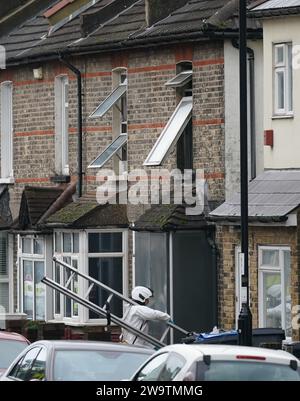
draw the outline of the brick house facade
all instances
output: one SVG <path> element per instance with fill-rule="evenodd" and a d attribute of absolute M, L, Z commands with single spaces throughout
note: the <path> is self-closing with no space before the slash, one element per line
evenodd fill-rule
<path fill-rule="evenodd" d="M 56 274 L 50 256 L 57 253 L 73 263 L 83 263 L 85 272 L 90 274 L 94 267 L 88 264 L 93 257 L 86 248 L 91 235 L 111 235 L 111 266 L 118 264 L 117 259 L 122 259 L 123 282 L 117 289 L 126 294 L 135 282 L 136 241 L 139 234 L 127 229 L 140 218 L 147 208 L 127 208 L 128 225 L 122 218 L 119 224 L 115 221 L 97 221 L 97 208 L 95 193 L 99 184 L 96 178 L 97 169 L 92 169 L 88 166 L 118 136 L 114 123 L 116 111 L 113 107 L 102 118 L 91 118 L 91 115 L 116 86 L 116 75 L 125 71 L 127 78 L 127 171 L 143 168 L 143 164 L 180 100 L 179 92 L 164 84 L 178 74 L 178 65 L 188 63 L 192 71 L 193 106 L 192 115 L 193 147 L 193 169 L 203 169 L 209 190 L 209 200 L 219 204 L 225 197 L 225 157 L 224 100 L 224 41 L 216 35 L 211 39 L 211 33 L 227 34 L 214 26 L 208 34 L 205 23 L 200 30 L 197 20 L 193 19 L 194 7 L 203 21 L 214 15 L 223 4 L 211 8 L 204 6 L 204 2 L 199 0 L 178 5 L 178 16 L 173 20 L 172 14 L 164 20 L 165 15 L 152 26 L 154 30 L 169 26 L 164 34 L 154 34 L 155 41 L 145 29 L 145 1 L 128 2 L 127 8 L 116 16 L 111 9 L 108 20 L 91 35 L 79 41 L 81 27 L 77 16 L 41 42 L 41 34 L 47 34 L 49 27 L 44 11 L 1 40 L 7 48 L 8 68 L 0 73 L 1 82 L 11 82 L 12 87 L 13 143 L 13 177 L 9 185 L 10 205 L 15 222 L 9 235 L 19 239 L 17 249 L 9 262 L 10 269 L 14 268 L 14 284 L 10 287 L 14 297 L 14 304 L 10 312 L 26 313 L 24 305 L 32 299 L 24 299 L 24 264 L 32 260 L 33 265 L 26 264 L 26 269 L 34 271 L 42 259 L 35 252 L 36 241 L 40 238 L 44 245 L 44 268 L 51 276 Z M 47 219 L 42 219 L 49 207 L 42 211 L 35 223 L 20 226 L 20 218 L 30 220 L 31 213 L 22 208 L 21 198 L 28 187 L 54 187 L 53 178 L 61 175 L 65 178 L 56 185 L 64 191 L 69 187 L 68 181 L 76 182 L 78 170 L 78 141 L 77 133 L 78 104 L 76 75 L 59 59 L 58 54 L 63 54 L 65 58 L 81 72 L 83 93 L 82 102 L 83 119 L 82 156 L 84 178 L 82 199 L 75 199 L 74 205 L 61 202 Z M 63 172 L 56 169 L 56 83 L 62 76 L 68 85 L 68 98 L 64 106 L 68 109 L 67 150 L 67 169 Z M 83 309 L 60 298 L 60 305 L 49 295 L 46 308 L 46 315 L 39 319 L 35 311 L 30 319 L 54 321 L 57 314 L 57 322 L 84 326 L 90 318 Z M 212 308 L 219 304 L 219 324 L 230 326 L 226 307 L 232 312 L 229 296 L 226 292 L 221 268 L 219 272 L 219 300 L 215 299 Z M 215 242 L 214 227 L 213 223 L 208 223 L 204 231 L 202 221 L 193 226 L 194 234 L 206 243 Z M 160 166 L 170 170 L 177 167 L 176 145 Z M 190 232 L 186 233 L 183 226 L 179 224 L 166 234 L 170 244 L 173 236 L 181 229 L 188 244 Z M 231 35 L 237 34 L 234 9 L 228 18 Z M 106 7 L 106 2 L 102 0 L 89 8 L 99 17 L 99 11 Z M 24 253 L 23 242 L 28 237 L 31 241 L 31 252 Z M 191 20 L 192 29 L 182 28 L 182 21 L 186 21 L 186 12 Z M 117 160 L 116 156 L 105 163 L 104 169 L 113 167 Z M 41 69 L 42 79 L 33 79 L 33 69 Z M 116 26 L 126 26 L 119 36 L 114 37 Z M 74 213 L 77 203 L 84 212 L 75 218 Z M 26 45 L 26 35 L 36 35 L 30 45 Z M 166 282 L 165 298 L 170 298 L 170 283 Z M 106 255 L 99 250 L 98 261 L 100 266 Z M 57 249 L 56 234 L 62 248 L 69 247 L 67 251 Z M 24 40 L 19 46 L 15 42 L 21 33 Z M 161 307 L 170 308 L 169 301 L 165 300 Z M 195 324 L 194 320 L 190 318 L 183 323 Z M 90 213 L 95 213 L 95 221 L 91 222 Z M 217 322 L 215 316 L 213 321 L 208 319 L 209 325 Z M 224 239 L 220 236 L 220 244 L 225 247 Z M 216 269 L 216 262 L 211 262 L 213 267 L 212 274 Z M 118 249 L 120 238 L 122 232 L 122 246 Z M 254 28 L 252 32 L 254 38 L 258 31 Z M 205 278 L 205 267 L 200 276 Z M 65 216 L 70 209 L 72 216 Z M 218 295 L 215 287 L 213 298 Z M 72 31 L 72 39 L 66 36 Z M 58 2 L 52 1 L 49 8 Z M 109 32 L 111 39 L 106 39 Z M 35 29 L 38 25 L 38 35 Z"/>

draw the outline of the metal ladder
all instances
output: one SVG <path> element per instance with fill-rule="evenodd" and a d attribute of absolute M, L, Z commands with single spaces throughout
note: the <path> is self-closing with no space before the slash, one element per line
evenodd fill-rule
<path fill-rule="evenodd" d="M 110 312 L 109 304 L 113 297 L 116 296 L 126 303 L 134 305 L 138 305 L 135 301 L 127 297 L 108 286 L 85 274 L 77 270 L 77 269 L 63 261 L 53 257 L 53 261 L 63 267 L 67 272 L 71 272 L 70 276 L 66 275 L 68 277 L 64 286 L 45 276 L 41 281 L 48 286 L 62 294 L 70 298 L 74 301 L 84 306 L 95 313 L 108 319 L 108 324 L 110 324 L 110 320 L 114 323 L 141 338 L 158 349 L 166 345 L 163 341 L 171 328 L 177 330 L 186 336 L 190 333 L 172 322 L 166 322 L 167 327 L 162 336 L 159 340 L 152 336 L 133 327 L 122 319 Z M 94 286 L 97 286 L 109 292 L 110 294 L 102 307 L 92 302 L 88 299 L 90 293 Z M 83 297 L 77 294 L 74 290 L 70 289 L 72 281 L 77 277 L 78 275 L 88 282 L 88 289 Z"/>

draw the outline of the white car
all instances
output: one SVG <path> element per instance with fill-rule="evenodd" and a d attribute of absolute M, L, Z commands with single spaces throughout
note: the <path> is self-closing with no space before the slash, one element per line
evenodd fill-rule
<path fill-rule="evenodd" d="M 176 344 L 164 347 L 158 351 L 147 360 L 130 379 L 132 381 L 300 381 L 300 361 L 293 355 L 285 351 L 262 348 L 239 346 L 234 345 L 182 344 Z"/>

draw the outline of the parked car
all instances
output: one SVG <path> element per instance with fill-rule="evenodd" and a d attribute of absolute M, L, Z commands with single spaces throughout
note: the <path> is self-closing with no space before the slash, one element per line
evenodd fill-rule
<path fill-rule="evenodd" d="M 151 349 L 115 343 L 86 341 L 38 341 L 30 345 L 10 366 L 3 375 L 0 380 L 5 381 L 81 381 L 116 381 L 129 379 L 133 372 L 155 351 Z"/>
<path fill-rule="evenodd" d="M 29 341 L 21 335 L 17 333 L 2 331 L 0 331 L 0 377 L 10 365 L 15 358 L 29 345 Z"/>
<path fill-rule="evenodd" d="M 273 350 L 261 348 L 230 345 L 216 345 L 176 344 L 164 347 L 158 351 L 143 364 L 131 378 L 131 381 L 300 381 L 299 360 L 291 354 L 280 350 Z"/>

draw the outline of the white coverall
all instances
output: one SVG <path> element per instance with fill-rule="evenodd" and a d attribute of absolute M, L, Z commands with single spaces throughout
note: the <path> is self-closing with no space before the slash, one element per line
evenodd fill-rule
<path fill-rule="evenodd" d="M 146 306 L 142 305 L 131 305 L 127 304 L 125 310 L 123 318 L 124 321 L 133 327 L 140 330 L 145 333 L 148 333 L 148 321 L 153 320 L 159 320 L 166 321 L 170 319 L 170 317 L 167 313 L 152 309 Z M 144 346 L 150 346 L 146 341 L 125 329 L 122 329 L 122 335 L 120 336 L 120 340 L 129 344 Z"/>

